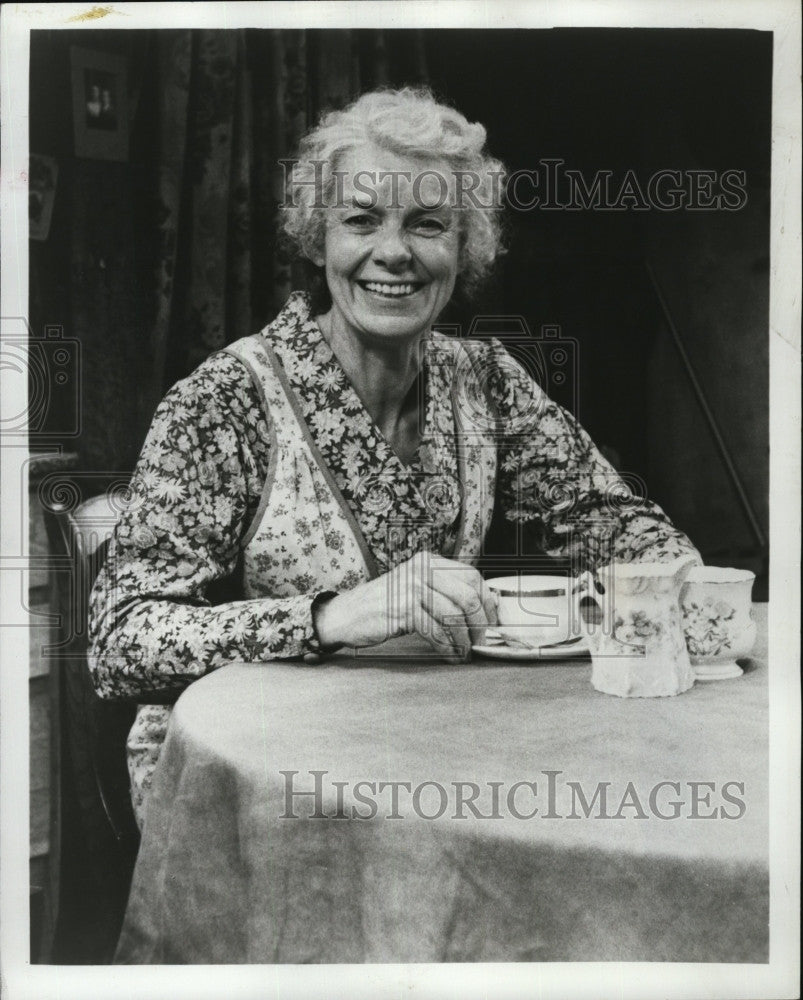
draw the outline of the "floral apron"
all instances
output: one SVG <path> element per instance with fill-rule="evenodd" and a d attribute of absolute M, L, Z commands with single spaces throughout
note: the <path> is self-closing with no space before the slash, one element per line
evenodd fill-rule
<path fill-rule="evenodd" d="M 259 335 L 238 341 L 226 348 L 249 368 L 259 389 L 271 432 L 270 465 L 256 514 L 241 542 L 243 596 L 247 598 L 292 596 L 349 589 L 382 573 L 354 515 L 310 431 L 298 397 L 267 336 Z M 458 480 L 434 470 L 404 488 L 415 493 L 418 513 L 394 516 L 394 483 L 381 474 L 368 477 L 359 493 L 360 501 L 386 520 L 385 569 L 420 551 L 431 547 L 427 539 L 432 528 L 452 521 L 457 526 L 443 555 L 472 565 L 478 560 L 493 511 L 497 452 L 494 420 L 484 396 L 482 373 L 469 344 L 436 335 L 427 345 L 429 359 L 437 355 L 437 366 L 431 366 L 431 392 L 449 392 L 450 420 L 440 419 L 426 429 L 427 445 L 434 454 L 445 449 L 456 449 Z M 166 732 L 170 709 L 163 706 L 141 705 L 128 739 L 128 763 L 135 815 L 141 828 L 152 776 Z"/>

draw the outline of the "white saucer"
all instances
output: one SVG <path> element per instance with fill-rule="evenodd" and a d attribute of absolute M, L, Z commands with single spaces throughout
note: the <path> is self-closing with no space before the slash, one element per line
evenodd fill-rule
<path fill-rule="evenodd" d="M 549 661 L 571 659 L 584 659 L 588 657 L 589 653 L 587 645 L 582 636 L 562 643 L 530 649 L 507 645 L 493 630 L 489 629 L 486 635 L 487 644 L 472 646 L 472 651 L 481 656 L 488 658 L 512 661 Z"/>

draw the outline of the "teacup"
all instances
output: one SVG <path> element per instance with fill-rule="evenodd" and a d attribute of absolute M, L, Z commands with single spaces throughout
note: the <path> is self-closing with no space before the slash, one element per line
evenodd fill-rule
<path fill-rule="evenodd" d="M 506 641 L 534 648 L 566 641 L 572 636 L 572 581 L 566 576 L 519 575 L 489 579 L 486 585 L 498 595 L 498 631 Z"/>
<path fill-rule="evenodd" d="M 680 601 L 685 639 L 696 680 L 713 680 L 737 677 L 744 673 L 735 660 L 748 656 L 755 642 L 756 626 L 751 617 L 751 596 L 755 574 L 747 570 L 705 566 L 691 569 L 681 590 Z"/>

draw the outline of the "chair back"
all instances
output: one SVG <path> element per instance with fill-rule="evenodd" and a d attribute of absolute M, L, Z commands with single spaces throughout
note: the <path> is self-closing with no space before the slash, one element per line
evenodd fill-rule
<path fill-rule="evenodd" d="M 126 761 L 126 740 L 137 709 L 135 703 L 100 700 L 95 691 L 87 663 L 87 614 L 91 588 L 105 558 L 109 540 L 123 507 L 121 484 L 98 493 L 99 480 L 61 472 L 58 483 L 43 480 L 40 490 L 51 554 L 51 606 L 57 617 L 54 642 L 48 650 L 52 677 L 51 730 L 57 764 L 51 823 L 51 851 L 57 851 L 57 915 L 52 961 L 67 964 L 87 964 L 111 962 L 123 915 L 139 842 L 139 833 L 132 809 Z"/>

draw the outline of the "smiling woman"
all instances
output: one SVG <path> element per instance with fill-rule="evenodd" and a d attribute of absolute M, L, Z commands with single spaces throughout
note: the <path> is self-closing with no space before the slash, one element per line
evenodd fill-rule
<path fill-rule="evenodd" d="M 630 491 L 570 415 L 552 402 L 497 341 L 470 342 L 437 334 L 432 327 L 459 285 L 468 292 L 486 276 L 500 249 L 499 163 L 485 152 L 485 130 L 421 90 L 368 93 L 347 109 L 327 115 L 304 141 L 288 184 L 284 229 L 321 278 L 323 295 L 293 294 L 272 325 L 217 352 L 174 388 L 159 408 L 132 481 L 132 503 L 121 519 L 94 590 L 91 615 L 92 665 L 97 688 L 102 697 L 136 697 L 147 691 L 177 691 L 223 663 L 298 657 L 316 659 L 342 646 L 374 646 L 393 636 L 418 632 L 443 657 L 462 660 L 496 620 L 496 599 L 479 572 L 485 539 L 495 507 L 512 521 L 534 524 L 545 556 L 571 557 L 577 570 L 612 561 L 670 560 L 697 552 L 660 509 Z M 170 710 L 152 705 L 140 709 L 128 743 L 133 796 L 140 822 Z M 236 598 L 213 605 L 212 595 L 225 580 Z"/>

